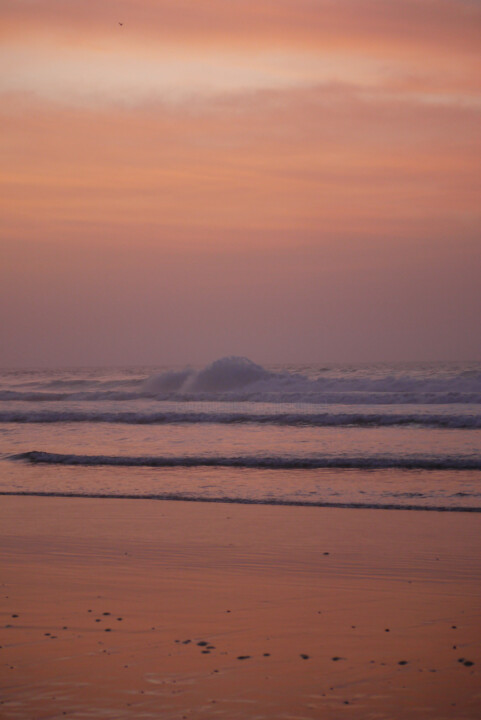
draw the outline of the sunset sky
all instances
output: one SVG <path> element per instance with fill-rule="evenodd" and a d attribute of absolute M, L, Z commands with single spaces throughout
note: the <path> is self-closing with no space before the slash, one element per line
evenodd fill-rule
<path fill-rule="evenodd" d="M 44 365 L 201 363 L 226 355 L 245 355 L 259 362 L 481 359 L 481 197 L 480 190 L 481 108 L 481 3 L 477 0 L 71 0 L 0 0 L 1 225 L 0 230 L 0 365 Z"/>

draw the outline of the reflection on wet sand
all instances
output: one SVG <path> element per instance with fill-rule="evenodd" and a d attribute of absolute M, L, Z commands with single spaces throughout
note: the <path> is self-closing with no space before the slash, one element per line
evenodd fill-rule
<path fill-rule="evenodd" d="M 209 505 L 139 501 L 104 501 L 51 498 L 4 498 L 2 505 L 2 634 L 3 714 L 4 718 L 91 717 L 134 718 L 313 718 L 476 717 L 479 712 L 480 576 L 475 559 L 480 556 L 479 517 L 471 515 Z M 465 548 L 470 548 L 472 559 L 464 565 Z"/>

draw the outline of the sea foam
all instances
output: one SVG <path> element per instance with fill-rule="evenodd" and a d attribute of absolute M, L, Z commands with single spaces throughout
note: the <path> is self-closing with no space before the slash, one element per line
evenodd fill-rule
<path fill-rule="evenodd" d="M 41 376 L 34 382 L 9 384 L 0 387 L 0 400 L 12 403 L 23 402 L 31 403 L 72 401 L 84 402 L 152 400 L 165 401 L 196 401 L 272 403 L 370 405 L 394 405 L 398 404 L 427 405 L 481 404 L 481 372 L 475 369 L 469 371 L 454 367 L 441 372 L 433 366 L 411 372 L 408 367 L 380 366 L 363 367 L 333 366 L 303 372 L 286 369 L 268 369 L 244 357 L 224 357 L 200 369 L 191 368 L 171 369 L 148 376 L 80 378 L 70 376 L 55 378 Z"/>
<path fill-rule="evenodd" d="M 201 370 L 196 371 L 191 369 L 187 369 L 183 371 L 162 373 L 149 378 L 144 385 L 144 389 L 153 394 L 170 390 L 188 393 L 214 393 L 234 391 L 262 380 L 272 379 L 276 375 L 244 357 L 226 357 L 215 361 Z"/>

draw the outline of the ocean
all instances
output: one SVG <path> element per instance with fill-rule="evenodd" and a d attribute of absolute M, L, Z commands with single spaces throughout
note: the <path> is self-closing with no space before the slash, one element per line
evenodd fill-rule
<path fill-rule="evenodd" d="M 0 372 L 0 494 L 26 495 L 149 498 L 186 501 L 303 505 L 361 508 L 481 512 L 481 363 L 407 363 L 276 365 L 263 367 L 245 358 L 233 357 L 219 359 L 204 368 L 146 367 L 62 369 L 5 369 Z"/>

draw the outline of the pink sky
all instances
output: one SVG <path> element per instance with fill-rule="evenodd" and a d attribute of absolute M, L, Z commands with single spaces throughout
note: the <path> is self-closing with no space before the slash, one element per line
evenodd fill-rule
<path fill-rule="evenodd" d="M 151 364 L 205 362 L 227 354 L 242 354 L 261 362 L 481 358 L 480 122 L 481 118 L 481 5 L 473 0 L 171 0 L 69 0 L 4 0 L 0 12 L 1 167 L 0 285 L 1 365 Z"/>

